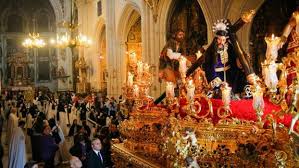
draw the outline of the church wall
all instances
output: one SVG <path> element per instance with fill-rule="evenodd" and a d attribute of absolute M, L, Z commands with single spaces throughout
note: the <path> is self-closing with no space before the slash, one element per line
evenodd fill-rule
<path fill-rule="evenodd" d="M 29 67 L 26 71 L 31 78 L 31 84 L 35 86 L 45 86 L 50 88 L 51 90 L 56 91 L 57 89 L 57 80 L 53 79 L 52 73 L 52 59 L 55 59 L 59 57 L 55 50 L 51 49 L 46 46 L 46 50 L 49 51 L 49 55 L 43 55 L 43 58 L 41 58 L 36 49 L 25 49 L 21 44 L 24 39 L 28 37 L 28 33 L 33 31 L 33 20 L 35 18 L 36 32 L 39 32 L 41 37 L 47 41 L 50 37 L 54 36 L 54 31 L 55 33 L 57 28 L 56 26 L 64 17 L 63 10 L 61 2 L 64 2 L 61 0 L 51 0 L 35 3 L 28 1 L 28 3 L 18 3 L 14 5 L 18 7 L 12 7 L 14 1 L 1 0 L 0 4 L 1 3 L 6 4 L 1 6 L 0 36 L 1 50 L 0 49 L 1 61 L 1 72 L 3 73 L 3 77 L 1 80 L 3 88 L 10 84 L 8 84 L 7 75 L 8 71 L 7 62 L 7 55 L 9 48 L 8 41 L 15 41 L 15 43 L 19 45 L 18 47 L 24 51 L 29 61 Z M 22 31 L 13 31 L 7 32 L 5 28 L 9 14 L 16 14 L 22 18 Z M 39 75 L 39 63 L 43 62 L 43 65 L 49 65 L 49 69 L 46 71 L 50 74 L 46 74 L 48 80 L 38 79 Z M 40 20 L 39 16 L 45 16 L 49 18 L 47 20 L 45 17 L 44 21 L 48 20 L 49 23 L 52 23 L 45 29 L 39 30 L 40 26 L 39 22 L 44 20 Z M 13 26 L 15 30 L 20 29 L 20 26 L 16 26 L 17 24 L 11 26 Z M 34 10 L 32 9 L 39 8 L 41 9 Z M 44 4 L 41 6 L 37 5 Z"/>

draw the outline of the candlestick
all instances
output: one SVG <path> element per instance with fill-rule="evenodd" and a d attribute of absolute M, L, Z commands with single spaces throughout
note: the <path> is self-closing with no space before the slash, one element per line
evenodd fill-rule
<path fill-rule="evenodd" d="M 262 88 L 258 85 L 255 85 L 255 86 L 253 90 L 253 107 L 256 112 L 257 116 L 258 123 L 259 123 L 261 127 L 263 126 L 262 119 L 264 105 L 263 94 Z"/>
<path fill-rule="evenodd" d="M 271 37 L 265 37 L 265 40 L 267 44 L 266 57 L 267 61 L 272 61 L 270 60 L 276 61 L 278 55 L 278 51 L 280 47 L 281 39 L 280 37 L 276 37 L 273 33 Z"/>

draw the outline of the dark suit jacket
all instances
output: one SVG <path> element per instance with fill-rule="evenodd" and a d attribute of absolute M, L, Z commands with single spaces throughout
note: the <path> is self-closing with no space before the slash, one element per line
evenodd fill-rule
<path fill-rule="evenodd" d="M 90 168 L 105 168 L 104 164 L 105 160 L 104 155 L 103 155 L 101 151 L 101 153 L 103 160 L 103 164 L 101 160 L 93 150 L 91 150 L 88 155 L 87 158 L 87 167 Z"/>
<path fill-rule="evenodd" d="M 45 161 L 49 160 L 54 159 L 55 155 L 55 153 L 59 148 L 57 144 L 55 143 L 54 138 L 51 138 L 53 137 L 48 135 L 44 135 L 40 137 L 41 139 L 40 144 L 41 142 L 41 158 Z"/>

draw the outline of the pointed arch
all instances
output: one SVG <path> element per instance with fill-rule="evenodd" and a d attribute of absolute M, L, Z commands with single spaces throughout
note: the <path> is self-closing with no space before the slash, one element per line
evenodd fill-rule
<path fill-rule="evenodd" d="M 55 19 L 57 23 L 63 20 L 64 18 L 63 4 L 60 4 L 64 2 L 65 1 L 55 0 L 49 0 L 53 8 L 55 15 Z"/>

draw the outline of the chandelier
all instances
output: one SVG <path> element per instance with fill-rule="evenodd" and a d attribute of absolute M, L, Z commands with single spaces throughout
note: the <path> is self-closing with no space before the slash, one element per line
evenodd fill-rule
<path fill-rule="evenodd" d="M 80 46 L 85 47 L 89 47 L 92 43 L 92 41 L 86 36 L 80 33 L 80 34 L 76 36 L 72 35 L 72 32 L 70 33 L 65 32 L 65 33 L 61 35 L 57 35 L 56 38 L 57 39 L 50 39 L 50 44 L 57 46 L 59 48 L 64 48 L 68 47 L 72 48 Z"/>
<path fill-rule="evenodd" d="M 63 48 L 70 47 L 68 48 L 83 47 L 88 47 L 92 44 L 92 40 L 85 35 L 82 34 L 77 31 L 79 24 L 75 23 L 74 6 L 75 5 L 73 1 L 74 0 L 71 0 L 71 12 L 70 21 L 65 21 L 61 22 L 58 26 L 67 30 L 67 31 L 63 33 L 57 34 L 55 39 L 50 39 L 50 44 L 55 46 L 59 48 Z"/>
<path fill-rule="evenodd" d="M 29 37 L 24 40 L 22 44 L 24 47 L 29 48 L 41 48 L 45 46 L 46 44 L 43 39 L 40 38 L 39 33 L 29 33 Z"/>

